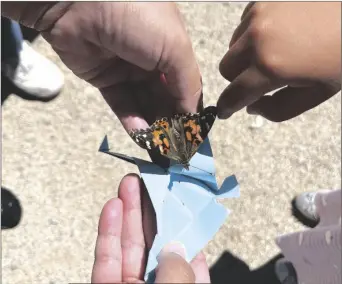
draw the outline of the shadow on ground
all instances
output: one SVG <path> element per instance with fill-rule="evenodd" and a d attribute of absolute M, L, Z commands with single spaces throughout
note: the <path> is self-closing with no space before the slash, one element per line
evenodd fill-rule
<path fill-rule="evenodd" d="M 284 257 L 280 254 L 269 260 L 267 263 L 255 270 L 250 270 L 247 264 L 226 250 L 210 269 L 211 284 L 276 284 L 280 284 L 279 280 L 276 277 L 274 270 L 274 265 L 277 259 Z"/>

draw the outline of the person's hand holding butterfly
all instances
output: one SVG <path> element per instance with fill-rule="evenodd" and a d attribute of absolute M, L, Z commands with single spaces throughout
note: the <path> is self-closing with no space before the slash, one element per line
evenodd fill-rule
<path fill-rule="evenodd" d="M 231 82 L 221 95 L 218 101 L 218 117 L 225 119 L 246 106 L 248 113 L 260 115 L 272 121 L 280 122 L 295 117 L 329 99 L 341 89 L 341 4 L 329 2 L 250 2 L 242 14 L 241 22 L 234 32 L 229 45 L 229 49 L 222 59 L 220 66 L 220 71 L 223 77 Z M 265 96 L 266 93 L 280 89 L 271 96 Z"/>
<path fill-rule="evenodd" d="M 151 248 L 156 229 L 155 224 L 155 218 L 152 205 L 142 183 L 137 175 L 130 174 L 124 177 L 119 186 L 119 197 L 108 201 L 103 208 L 99 221 L 98 234 L 95 250 L 95 260 L 92 273 L 92 283 L 143 283 L 143 277 L 145 272 L 147 257 L 147 248 Z M 210 283 L 209 270 L 204 256 L 202 252 L 197 255 L 189 265 L 181 256 L 184 253 L 181 246 L 172 244 L 164 248 L 158 259 L 159 263 L 156 270 L 156 278 L 155 283 Z"/>
<path fill-rule="evenodd" d="M 108 103 L 120 120 L 126 130 L 146 128 L 159 116 L 166 116 L 181 112 L 196 112 L 199 106 L 202 90 L 201 78 L 190 40 L 187 34 L 178 9 L 175 3 L 104 2 L 82 2 L 18 3 L 14 4 L 10 2 L 2 4 L 2 14 L 40 31 L 45 39 L 49 42 L 65 64 L 78 76 L 99 89 Z M 161 73 L 165 74 L 167 86 L 160 81 Z"/>

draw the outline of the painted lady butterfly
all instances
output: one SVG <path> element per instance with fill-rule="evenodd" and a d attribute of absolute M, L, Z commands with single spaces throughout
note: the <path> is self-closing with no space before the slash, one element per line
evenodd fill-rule
<path fill-rule="evenodd" d="M 130 135 L 137 144 L 144 149 L 149 150 L 153 148 L 158 147 L 161 155 L 165 156 L 183 165 L 187 169 L 189 169 L 189 162 L 207 136 L 217 116 L 217 110 L 215 106 L 210 106 L 198 113 L 194 113 L 178 114 L 170 118 L 163 118 L 155 121 L 148 129 L 142 130 L 132 130 Z"/>

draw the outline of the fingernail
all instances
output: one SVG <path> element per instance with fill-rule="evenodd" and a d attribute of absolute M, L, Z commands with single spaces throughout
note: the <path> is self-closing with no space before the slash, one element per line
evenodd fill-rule
<path fill-rule="evenodd" d="M 161 251 L 158 256 L 157 258 L 158 262 L 162 256 L 169 253 L 174 253 L 179 255 L 184 258 L 186 258 L 186 251 L 185 247 L 182 243 L 178 242 L 171 242 L 165 246 Z"/>

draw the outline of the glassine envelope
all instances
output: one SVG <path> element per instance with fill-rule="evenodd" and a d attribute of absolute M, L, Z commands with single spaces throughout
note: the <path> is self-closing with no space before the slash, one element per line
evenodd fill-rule
<path fill-rule="evenodd" d="M 240 193 L 238 183 L 234 175 L 227 177 L 219 189 L 215 176 L 214 160 L 208 137 L 203 143 L 190 161 L 189 170 L 184 169 L 182 166 L 171 162 L 170 166 L 166 169 L 148 161 L 133 157 L 128 156 L 110 151 L 108 144 L 107 136 L 106 135 L 101 145 L 99 151 L 124 160 L 137 165 L 150 197 L 155 211 L 157 224 L 157 232 L 151 249 L 149 253 L 147 265 L 145 273 L 145 281 L 153 284 L 155 275 L 154 271 L 158 264 L 157 257 L 160 252 L 165 245 L 172 241 L 179 242 L 184 245 L 186 252 L 186 259 L 189 263 L 206 245 L 214 236 L 229 215 L 230 211 L 221 204 L 217 202 L 217 199 L 239 197 Z"/>

